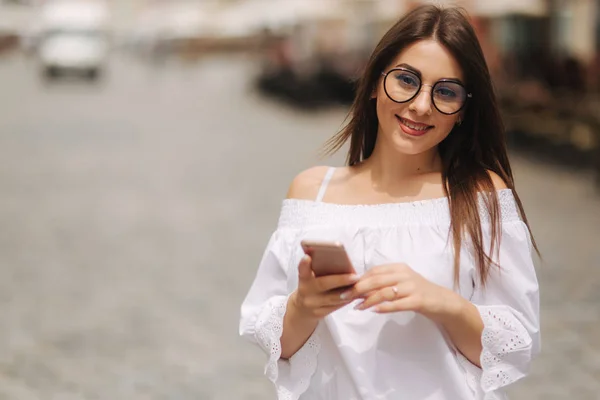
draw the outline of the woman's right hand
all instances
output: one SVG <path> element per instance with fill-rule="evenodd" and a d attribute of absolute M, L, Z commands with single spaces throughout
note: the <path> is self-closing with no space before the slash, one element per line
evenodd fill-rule
<path fill-rule="evenodd" d="M 360 280 L 358 276 L 354 274 L 340 274 L 316 277 L 312 269 L 310 256 L 305 255 L 300 262 L 298 266 L 298 286 L 297 290 L 293 292 L 290 299 L 297 312 L 304 317 L 314 320 L 319 320 L 336 310 L 348 304 L 354 300 L 353 298 L 341 300 L 340 295 L 345 291 L 344 289 Z"/>

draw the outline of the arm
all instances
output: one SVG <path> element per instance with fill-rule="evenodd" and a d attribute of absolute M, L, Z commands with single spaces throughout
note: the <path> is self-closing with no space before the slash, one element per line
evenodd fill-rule
<path fill-rule="evenodd" d="M 264 371 L 266 376 L 274 385 L 280 398 L 289 397 L 296 400 L 306 391 L 312 375 L 316 369 L 318 354 L 320 350 L 320 340 L 316 332 L 309 332 L 308 336 L 290 340 L 290 334 L 295 338 L 295 325 L 290 327 L 289 320 L 285 321 L 291 297 L 288 290 L 287 262 L 281 262 L 291 256 L 291 244 L 295 239 L 295 232 L 288 230 L 278 229 L 271 238 L 260 264 L 255 278 L 241 308 L 240 335 L 256 345 L 266 353 L 267 359 Z M 289 350 L 289 344 L 293 342 L 294 351 Z"/>
<path fill-rule="evenodd" d="M 498 261 L 500 268 L 494 267 L 490 270 L 486 287 L 481 287 L 478 279 L 474 278 L 474 293 L 468 301 L 457 294 L 448 294 L 446 303 L 447 307 L 438 320 L 459 352 L 458 358 L 473 382 L 480 381 L 472 389 L 478 393 L 489 393 L 501 389 L 525 376 L 533 358 L 540 351 L 539 288 L 531 254 L 531 243 L 527 226 L 521 220 L 503 223 L 502 237 Z"/>
<path fill-rule="evenodd" d="M 439 316 L 437 321 L 447 333 L 450 339 L 456 347 L 470 362 L 478 367 L 481 367 L 480 360 L 482 349 L 481 339 L 484 327 L 484 323 L 476 306 L 469 301 L 452 291 L 448 291 L 448 301 L 446 310 Z"/>
<path fill-rule="evenodd" d="M 533 358 L 540 350 L 539 316 L 539 289 L 531 252 L 532 245 L 527 226 L 520 219 L 513 200 L 505 198 L 503 202 L 503 216 L 500 248 L 494 258 L 501 268 L 492 267 L 487 278 L 486 286 L 482 288 L 476 275 L 472 277 L 474 286 L 472 296 L 467 300 L 448 289 L 430 282 L 403 264 L 394 264 L 375 267 L 368 271 L 347 295 L 355 298 L 366 296 L 365 300 L 359 308 L 364 309 L 374 307 L 374 311 L 384 313 L 403 311 L 415 311 L 440 324 L 458 350 L 457 358 L 467 374 L 470 387 L 483 399 L 485 394 L 494 392 L 520 379 L 526 375 Z M 483 238 L 491 237 L 489 226 L 483 226 Z"/>
<path fill-rule="evenodd" d="M 288 299 L 286 312 L 283 323 L 283 333 L 281 339 L 281 345 L 282 349 L 281 354 L 281 359 L 288 359 L 294 355 L 307 341 L 316 329 L 319 320 L 315 318 L 311 318 L 306 315 L 303 315 L 295 305 L 295 294 L 292 294 Z"/>
<path fill-rule="evenodd" d="M 300 289 L 308 285 L 299 284 L 298 289 L 290 294 L 289 281 L 289 273 L 296 273 L 295 268 L 288 267 L 299 246 L 298 239 L 299 228 L 294 223 L 295 209 L 283 205 L 279 226 L 268 244 L 251 287 L 241 307 L 240 335 L 259 346 L 268 356 L 265 374 L 274 384 L 280 397 L 297 399 L 307 390 L 311 377 L 316 370 L 318 354 L 320 350 L 320 341 L 318 333 L 315 329 L 319 316 L 304 312 L 319 305 L 307 291 Z M 317 173 L 318 169 L 314 168 L 301 174 L 295 179 L 289 192 L 289 196 L 309 196 L 308 190 L 315 185 L 309 180 L 301 178 L 307 172 Z M 317 285 L 310 266 L 310 258 L 299 266 L 299 280 L 312 280 L 311 284 Z M 328 277 L 321 277 L 318 286 L 322 289 L 335 286 L 334 282 L 327 282 Z M 335 297 L 329 297 L 326 301 L 340 301 L 338 293 Z M 338 286 L 347 285 L 350 281 L 342 281 Z M 316 184 L 315 194 L 319 190 Z"/>
<path fill-rule="evenodd" d="M 302 347 L 314 332 L 320 320 L 334 311 L 348 304 L 350 300 L 340 299 L 340 291 L 335 289 L 345 287 L 356 282 L 359 278 L 355 275 L 343 274 L 319 277 L 315 277 L 311 267 L 311 260 L 309 256 L 304 256 L 298 266 L 298 275 L 299 281 L 298 288 L 289 297 L 283 324 L 283 333 L 281 338 L 282 358 L 290 358 Z"/>
<path fill-rule="evenodd" d="M 383 313 L 403 311 L 415 311 L 427 317 L 442 327 L 447 333 L 450 339 L 462 354 L 472 363 L 479 366 L 479 359 L 482 351 L 481 338 L 484 327 L 484 323 L 476 306 L 453 291 L 428 281 L 405 264 L 391 264 L 373 268 L 365 274 L 361 280 L 349 294 L 351 298 L 367 296 L 366 300 L 358 308 L 363 310 L 373 306 L 375 311 Z"/>
<path fill-rule="evenodd" d="M 483 392 L 490 392 L 508 385 L 524 377 L 528 372 L 532 359 L 540 351 L 539 289 L 531 252 L 531 243 L 527 226 L 521 221 L 503 223 L 502 237 L 498 261 L 501 269 L 491 268 L 485 288 L 480 286 L 477 279 L 474 291 L 470 301 L 477 308 L 484 325 L 480 341 L 482 346 L 479 366 L 482 367 L 474 373 L 480 379 Z"/>
<path fill-rule="evenodd" d="M 375 312 L 382 313 L 413 311 L 420 313 L 443 327 L 458 351 L 457 357 L 469 377 L 473 391 L 481 395 L 501 389 L 525 376 L 533 358 L 540 350 L 539 321 L 539 298 L 538 285 L 532 258 L 529 234 L 526 225 L 520 221 L 503 222 L 502 238 L 498 262 L 501 268 L 491 268 L 485 289 L 476 284 L 472 297 L 468 300 L 446 288 L 430 282 L 405 264 L 391 264 L 374 267 L 362 276 L 360 281 L 347 294 L 347 298 L 366 298 L 357 308 L 363 310 L 373 307 Z"/>
<path fill-rule="evenodd" d="M 297 292 L 294 292 L 288 297 L 286 311 L 283 322 L 283 331 L 281 339 L 281 348 L 282 346 L 281 358 L 288 359 L 300 349 L 305 344 L 316 328 L 318 324 L 318 319 L 309 317 L 298 310 Z M 304 171 L 295 177 L 290 186 L 286 198 L 291 199 L 314 199 L 317 195 L 320 183 L 327 170 L 327 167 L 314 167 Z M 299 269 L 299 275 L 305 271 L 300 264 Z"/>
<path fill-rule="evenodd" d="M 481 367 L 480 359 L 482 350 L 481 339 L 484 327 L 484 323 L 478 309 L 474 304 L 452 291 L 446 289 L 445 298 L 445 309 L 437 318 L 437 322 L 444 328 L 450 339 L 461 353 L 474 365 Z M 501 177 L 492 171 L 488 171 L 490 178 L 495 189 L 498 190 L 507 188 L 506 184 Z"/>

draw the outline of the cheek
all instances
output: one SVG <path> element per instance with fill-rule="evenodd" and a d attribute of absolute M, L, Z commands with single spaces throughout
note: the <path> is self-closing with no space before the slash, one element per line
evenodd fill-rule
<path fill-rule="evenodd" d="M 376 110 L 378 119 L 380 126 L 384 128 L 384 131 L 388 131 L 393 132 L 398 126 L 394 114 L 402 115 L 406 112 L 405 108 L 409 107 L 409 103 L 400 104 L 394 102 L 389 99 L 383 90 L 380 89 L 377 94 L 376 99 Z M 436 134 L 429 136 L 436 139 L 434 140 L 440 142 L 448 136 L 454 127 L 458 116 L 446 116 L 439 113 L 434 108 L 433 113 L 436 114 L 431 122 L 435 127 Z"/>
<path fill-rule="evenodd" d="M 382 96 L 382 92 L 383 91 L 379 90 L 375 98 L 376 104 L 377 115 L 380 120 L 383 116 L 387 107 L 386 103 L 388 99 L 386 97 L 384 93 Z"/>
<path fill-rule="evenodd" d="M 404 104 L 399 104 L 392 101 L 383 93 L 383 97 L 378 95 L 376 107 L 377 116 L 380 123 L 385 126 L 391 124 L 395 126 L 396 122 L 394 114 L 400 115 L 404 113 L 404 108 L 408 106 Z"/>
<path fill-rule="evenodd" d="M 387 108 L 384 100 L 380 98 L 376 98 L 376 107 L 377 117 L 380 124 L 385 122 L 385 117 L 387 113 Z"/>
<path fill-rule="evenodd" d="M 378 117 L 380 120 L 385 119 L 387 114 L 391 113 L 395 103 L 390 100 L 385 93 L 381 84 L 378 88 L 375 99 L 376 103 L 376 108 Z"/>
<path fill-rule="evenodd" d="M 451 132 L 455 125 L 456 119 L 456 117 L 450 116 L 441 116 L 437 120 L 435 124 L 440 136 L 443 136 L 444 138 Z"/>
<path fill-rule="evenodd" d="M 432 135 L 430 135 L 428 143 L 430 145 L 436 145 L 440 143 L 446 139 L 450 134 L 454 126 L 452 118 L 445 117 L 441 116 L 443 117 L 438 119 L 435 122 L 435 133 Z"/>

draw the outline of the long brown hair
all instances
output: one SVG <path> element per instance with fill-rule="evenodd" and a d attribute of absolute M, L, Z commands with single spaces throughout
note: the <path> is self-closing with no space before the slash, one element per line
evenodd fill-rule
<path fill-rule="evenodd" d="M 384 70 L 405 47 L 419 40 L 434 39 L 448 49 L 461 66 L 468 90 L 472 93 L 472 99 L 464 112 L 462 125 L 454 127 L 451 133 L 438 146 L 443 165 L 442 176 L 445 194 L 449 199 L 454 255 L 454 281 L 458 284 L 461 245 L 464 232 L 470 239 L 481 283 L 485 286 L 494 253 L 499 251 L 501 229 L 498 196 L 488 171 L 494 171 L 512 190 L 522 218 L 529 230 L 529 225 L 520 199 L 515 190 L 513 176 L 506 149 L 504 128 L 486 61 L 475 32 L 464 11 L 458 8 L 445 8 L 429 5 L 416 8 L 401 19 L 385 34 L 373 52 L 358 83 L 355 99 L 350 109 L 348 124 L 326 143 L 326 152 L 330 154 L 340 149 L 346 141 L 351 140 L 346 163 L 354 165 L 371 156 L 377 139 L 378 123 L 375 100 L 372 95 Z M 480 192 L 485 194 L 483 198 L 491 223 L 491 234 L 490 253 L 485 253 L 478 197 Z M 535 249 L 539 252 L 537 246 L 532 238 Z"/>

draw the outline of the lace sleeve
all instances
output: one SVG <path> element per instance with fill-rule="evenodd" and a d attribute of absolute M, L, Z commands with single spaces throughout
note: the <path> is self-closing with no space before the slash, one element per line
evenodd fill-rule
<path fill-rule="evenodd" d="M 279 399 L 291 400 L 296 399 L 307 390 L 310 380 L 316 369 L 317 363 L 317 358 L 320 348 L 319 334 L 315 331 L 303 346 L 288 360 L 282 360 L 280 340 L 283 328 L 283 318 L 285 314 L 288 297 L 276 297 L 269 300 L 258 317 L 255 327 L 255 335 L 259 345 L 268 353 L 269 357 L 265 369 L 265 374 L 271 382 L 275 384 Z"/>
<path fill-rule="evenodd" d="M 484 325 L 482 340 L 483 349 L 480 359 L 483 371 L 481 382 L 483 390 L 489 392 L 508 385 L 520 379 L 526 375 L 529 363 L 533 355 L 532 337 L 515 315 L 515 311 L 504 307 L 484 306 L 478 306 Z"/>
<path fill-rule="evenodd" d="M 320 343 L 318 332 L 318 328 L 301 348 L 288 360 L 281 360 L 281 337 L 283 330 L 283 321 L 286 311 L 289 294 L 287 288 L 287 273 L 277 254 L 285 254 L 286 242 L 282 232 L 276 233 L 271 239 L 261 262 L 255 279 L 242 305 L 240 324 L 240 335 L 255 343 L 267 354 L 268 358 L 265 368 L 265 375 L 275 385 L 279 400 L 296 400 L 307 390 L 310 380 L 316 369 Z"/>
<path fill-rule="evenodd" d="M 472 389 L 481 395 L 477 397 L 487 400 L 504 399 L 503 389 L 527 375 L 532 359 L 540 351 L 539 312 L 539 293 L 537 279 L 531 255 L 531 247 L 529 233 L 524 223 L 518 221 L 503 224 L 501 243 L 498 256 L 499 268 L 492 268 L 485 287 L 480 287 L 477 283 L 471 300 L 477 307 L 484 325 L 481 341 L 482 345 L 482 353 L 480 358 L 481 370 L 461 356 L 460 361 L 465 368 L 471 385 L 477 382 Z"/>

